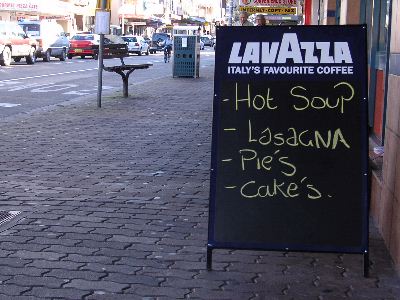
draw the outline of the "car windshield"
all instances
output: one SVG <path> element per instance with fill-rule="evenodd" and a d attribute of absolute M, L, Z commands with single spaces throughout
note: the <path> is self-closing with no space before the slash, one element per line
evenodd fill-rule
<path fill-rule="evenodd" d="M 40 36 L 40 25 L 38 24 L 20 24 L 20 25 L 25 33 L 31 36 Z"/>
<path fill-rule="evenodd" d="M 152 36 L 152 39 L 153 41 L 164 40 L 169 38 L 169 35 L 165 34 L 156 34 Z"/>
<path fill-rule="evenodd" d="M 94 35 L 76 35 L 71 38 L 73 40 L 94 40 Z"/>
<path fill-rule="evenodd" d="M 135 37 L 122 37 L 124 41 L 129 42 L 137 42 L 137 38 Z"/>

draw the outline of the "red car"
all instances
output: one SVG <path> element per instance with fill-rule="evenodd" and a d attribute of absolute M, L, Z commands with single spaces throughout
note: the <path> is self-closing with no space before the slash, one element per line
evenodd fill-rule
<path fill-rule="evenodd" d="M 5 21 L 0 21 L 0 65 L 5 66 L 10 66 L 12 58 L 15 62 L 19 62 L 23 58 L 25 58 L 27 64 L 34 64 L 36 60 L 35 53 L 37 48 L 37 44 L 36 40 L 32 39 L 26 35 L 22 29 L 17 23 Z"/>
<path fill-rule="evenodd" d="M 100 36 L 96 34 L 78 34 L 73 36 L 70 40 L 70 45 L 68 53 L 68 58 L 71 59 L 75 56 L 80 56 L 81 58 L 85 58 L 85 56 L 92 56 L 93 58 L 97 58 L 97 53 L 98 51 L 93 46 L 99 45 L 100 41 Z"/>
<path fill-rule="evenodd" d="M 100 40 L 100 35 L 94 34 L 79 34 L 72 37 L 70 41 L 70 46 L 68 54 L 68 58 L 70 59 L 74 56 L 80 56 L 82 59 L 86 56 L 91 56 L 97 60 Z M 107 45 L 114 44 L 124 44 L 127 49 L 127 44 L 120 36 L 114 35 L 105 35 L 104 40 L 104 56 L 109 55 Z"/>

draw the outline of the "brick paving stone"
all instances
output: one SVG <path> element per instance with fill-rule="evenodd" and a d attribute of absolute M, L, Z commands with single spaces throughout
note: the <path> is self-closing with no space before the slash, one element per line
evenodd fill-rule
<path fill-rule="evenodd" d="M 135 295 L 127 294 L 129 295 L 118 294 L 118 295 L 110 293 L 102 292 L 96 292 L 86 297 L 85 296 L 85 300 L 111 300 L 115 299 L 122 300 L 132 300 L 136 299 L 147 300 L 159 300 L 158 298 L 154 297 L 148 298 L 144 297 L 136 298 L 136 296 Z"/>
<path fill-rule="evenodd" d="M 12 284 L 11 284 L 4 283 L 0 284 L 0 298 L 1 300 L 1 295 L 13 296 L 17 296 L 29 290 L 31 288 L 28 286 L 23 286 Z"/>
<path fill-rule="evenodd" d="M 24 250 L 20 250 L 8 256 L 11 257 L 17 257 L 23 259 L 39 259 L 54 260 L 58 260 L 64 256 L 66 255 L 64 254 L 63 254 L 52 252 L 45 251 L 37 252 Z"/>
<path fill-rule="evenodd" d="M 42 260 L 36 259 L 38 260 L 35 260 L 31 263 L 26 266 L 28 267 L 43 268 L 54 269 L 58 269 L 77 270 L 86 264 L 83 263 L 74 262 L 68 261 L 56 261 Z"/>
<path fill-rule="evenodd" d="M 16 267 L 22 267 L 27 266 L 30 262 L 31 264 L 32 260 L 19 258 L 17 256 L 16 258 L 12 257 L 3 257 L 1 258 L 0 259 L 0 268 L 5 267 L 3 266 Z"/>
<path fill-rule="evenodd" d="M 113 262 L 118 260 L 118 258 L 110 256 L 105 256 L 94 254 L 96 255 L 88 255 L 70 254 L 66 255 L 68 256 L 63 257 L 61 261 L 68 261 L 80 263 L 80 262 L 85 263 L 93 262 L 105 264 L 112 264 Z"/>
<path fill-rule="evenodd" d="M 2 294 L 0 294 L 0 299 L 5 300 L 37 300 L 37 297 L 31 296 L 10 296 Z"/>
<path fill-rule="evenodd" d="M 125 265 L 119 264 L 109 265 L 94 263 L 89 263 L 79 269 L 82 271 L 89 270 L 97 273 L 102 272 L 105 274 L 112 272 L 116 273 L 117 272 L 121 274 L 129 275 L 133 275 L 137 273 L 138 271 L 142 270 L 143 267 L 138 266 L 134 267 L 135 266 Z"/>
<path fill-rule="evenodd" d="M 98 271 L 100 272 L 87 271 L 83 269 L 85 267 L 82 267 L 82 269 L 77 271 L 73 270 L 57 269 L 52 269 L 45 275 L 49 277 L 53 277 L 70 280 L 75 279 L 82 279 L 91 281 L 98 280 L 104 277 L 108 274 L 106 272 Z"/>
<path fill-rule="evenodd" d="M 50 269 L 33 268 L 29 267 L 19 267 L 3 266 L 4 265 L 0 266 L 0 274 L 5 275 L 14 275 L 12 276 L 19 275 L 20 275 L 40 276 L 50 271 L 48 270 Z M 0 261 L 2 260 L 1 258 Z"/>
<path fill-rule="evenodd" d="M 122 249 L 117 249 L 105 248 L 101 249 L 97 252 L 95 253 L 98 255 L 102 255 L 116 257 L 114 256 L 123 257 L 127 257 L 144 258 L 148 257 L 151 253 L 151 252 L 135 250 L 131 247 L 130 249 L 120 250 Z"/>
<path fill-rule="evenodd" d="M 89 291 L 93 291 L 97 290 L 102 291 L 106 291 L 116 293 L 121 292 L 125 289 L 129 287 L 130 286 L 126 284 L 122 284 L 114 282 L 102 280 L 100 281 L 91 281 L 80 279 L 74 279 L 68 283 L 63 286 L 66 288 L 73 288 L 85 290 Z"/>
<path fill-rule="evenodd" d="M 33 287 L 32 290 L 28 291 L 24 296 L 33 296 L 35 300 L 42 299 L 69 299 L 73 300 L 80 299 L 85 299 L 83 298 L 91 293 L 89 292 L 84 290 L 68 288 L 62 287 L 64 288 L 54 289 L 46 287 Z"/>
<path fill-rule="evenodd" d="M 194 291 L 189 294 L 190 299 L 191 298 L 197 299 L 230 300 L 237 300 L 250 299 L 255 295 L 251 292 L 235 292 L 220 290 L 215 290 L 203 288 L 195 288 Z M 268 299 L 270 298 L 265 298 Z"/>
<path fill-rule="evenodd" d="M 137 275 L 132 275 L 128 276 L 125 274 L 114 273 L 110 273 L 105 277 L 102 279 L 123 284 L 140 284 L 142 285 L 158 287 L 162 281 L 166 280 L 165 279 L 159 276 L 153 276 Z"/>
<path fill-rule="evenodd" d="M 171 299 L 184 299 L 185 295 L 189 294 L 190 290 L 188 289 L 182 288 L 160 287 L 155 287 L 143 285 L 134 284 L 128 289 L 124 291 L 124 294 L 135 294 L 138 299 L 141 299 L 147 297 L 157 297 L 155 298 L 162 297 L 162 296 L 167 297 Z M 135 298 L 134 296 L 133 299 Z"/>
<path fill-rule="evenodd" d="M 0 248 L 0 258 L 3 257 L 5 257 L 11 254 L 12 253 L 14 252 L 12 251 L 1 250 Z M 9 246 L 5 246 L 6 249 L 8 247 L 9 250 L 11 247 L 11 250 L 14 249 L 16 249 L 11 245 Z M 3 246 L 1 245 L 6 243 L 0 243 L 0 247 Z"/>
<path fill-rule="evenodd" d="M 75 240 L 55 237 L 51 237 L 47 236 L 49 237 L 36 237 L 30 241 L 30 243 L 35 244 L 51 246 L 53 245 L 63 247 L 61 246 L 71 247 L 69 246 L 74 246 L 80 242 L 80 240 Z"/>
<path fill-rule="evenodd" d="M 51 252 L 63 253 L 65 255 L 70 254 L 72 253 L 73 254 L 90 255 L 100 250 L 98 248 L 80 247 L 79 246 L 73 247 L 66 246 L 60 245 L 50 245 L 44 250 Z"/>
<path fill-rule="evenodd" d="M 113 242 L 105 241 L 85 240 L 76 241 L 76 245 L 80 247 L 97 248 L 103 248 L 114 249 L 118 249 L 120 250 L 125 249 L 131 245 L 131 243 L 125 242 L 119 242 L 111 241 Z"/>
<path fill-rule="evenodd" d="M 46 286 L 52 288 L 60 288 L 65 281 L 61 279 L 53 277 L 45 276 L 41 277 L 33 276 L 22 275 L 18 275 L 16 276 L 4 283 L 7 284 L 5 285 L 12 284 L 22 286 Z"/>
<path fill-rule="evenodd" d="M 160 241 L 160 239 L 159 238 L 155 238 L 141 237 L 135 236 L 117 235 L 113 235 L 108 241 L 127 242 L 131 243 L 135 243 L 142 244 L 140 243 L 149 244 L 154 244 Z"/>

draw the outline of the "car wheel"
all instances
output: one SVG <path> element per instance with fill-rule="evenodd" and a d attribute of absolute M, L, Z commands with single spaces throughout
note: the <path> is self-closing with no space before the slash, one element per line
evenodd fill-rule
<path fill-rule="evenodd" d="M 73 57 L 73 55 L 69 54 L 67 55 L 68 59 L 72 59 Z"/>
<path fill-rule="evenodd" d="M 21 57 L 17 57 L 13 58 L 14 62 L 20 62 L 21 61 Z"/>
<path fill-rule="evenodd" d="M 61 54 L 59 58 L 61 62 L 62 61 L 65 61 L 66 59 L 66 51 L 67 50 L 63 49 Z"/>
<path fill-rule="evenodd" d="M 86 57 L 83 55 L 80 56 L 82 60 L 83 59 Z"/>
<path fill-rule="evenodd" d="M 36 58 L 35 53 L 36 49 L 33 47 L 31 47 L 29 55 L 25 57 L 26 61 L 27 64 L 31 65 L 35 63 L 36 62 Z"/>
<path fill-rule="evenodd" d="M 3 58 L 4 59 L 0 60 L 0 65 L 5 66 L 10 66 L 11 62 L 11 51 L 9 47 L 5 47 L 3 51 Z"/>
<path fill-rule="evenodd" d="M 48 62 L 51 60 L 51 55 L 50 50 L 48 50 L 45 52 L 45 56 L 43 57 L 43 61 Z"/>

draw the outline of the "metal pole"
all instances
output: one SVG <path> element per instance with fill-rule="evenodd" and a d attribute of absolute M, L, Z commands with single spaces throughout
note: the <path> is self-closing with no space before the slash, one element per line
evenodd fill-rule
<path fill-rule="evenodd" d="M 122 0 L 122 8 L 123 6 L 122 20 L 121 25 L 122 35 L 126 34 L 125 33 L 125 28 L 124 23 L 125 21 L 124 22 L 125 17 L 124 14 L 125 6 L 124 8 L 125 2 L 125 0 Z"/>
<path fill-rule="evenodd" d="M 101 108 L 102 85 L 102 79 L 103 63 L 103 59 L 104 39 L 104 34 L 100 34 L 100 42 L 98 52 L 98 81 L 97 100 L 97 108 Z M 107 0 L 102 0 L 100 9 L 105 11 L 106 7 Z"/>
<path fill-rule="evenodd" d="M 229 9 L 229 15 L 228 26 L 232 26 L 233 20 L 233 12 L 234 4 L 234 0 L 230 0 Z"/>

